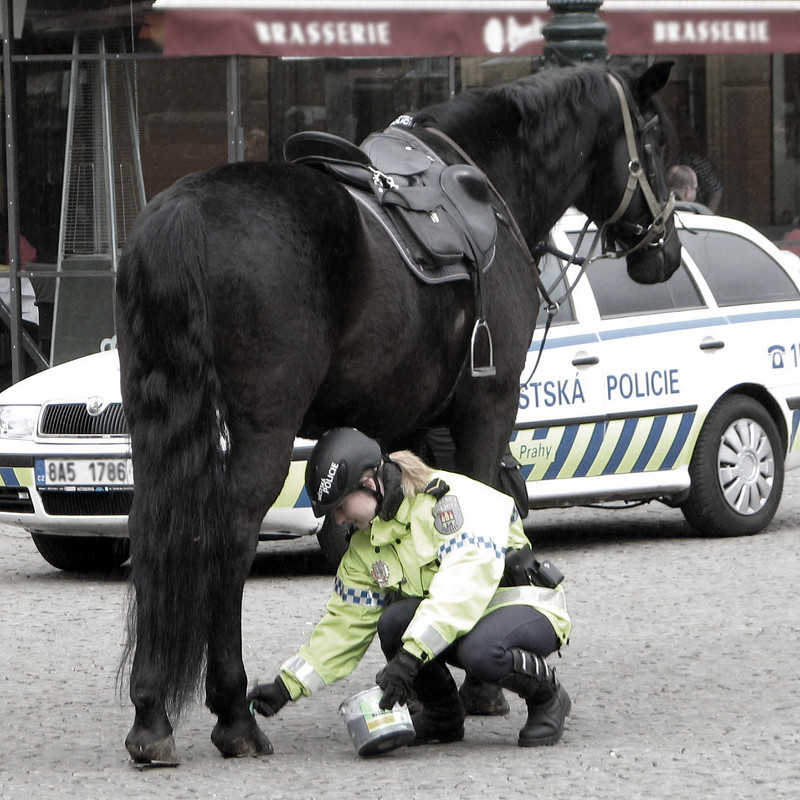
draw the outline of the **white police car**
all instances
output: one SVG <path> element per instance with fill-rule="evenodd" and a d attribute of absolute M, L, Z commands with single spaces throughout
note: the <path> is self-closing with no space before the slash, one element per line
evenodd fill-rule
<path fill-rule="evenodd" d="M 65 570 L 108 569 L 123 563 L 128 558 L 127 519 L 133 492 L 130 446 L 120 396 L 120 375 L 117 351 L 109 350 L 54 367 L 27 378 L 0 393 L 0 522 L 18 526 L 28 530 L 41 554 L 52 565 Z M 284 488 L 262 525 L 261 538 L 285 538 L 315 533 L 321 524 L 312 514 L 303 487 L 305 459 L 314 443 L 298 439 Z"/>
<path fill-rule="evenodd" d="M 624 262 L 601 258 L 591 264 L 553 318 L 535 371 L 545 324 L 538 326 L 521 379 L 520 406 L 510 445 L 527 483 L 532 508 L 657 499 L 679 507 L 694 527 L 711 536 L 755 533 L 767 526 L 780 502 L 785 470 L 800 466 L 800 267 L 796 255 L 779 250 L 746 224 L 721 217 L 682 213 L 678 216 L 685 262 L 668 282 L 645 287 L 628 279 Z M 46 561 L 67 570 L 106 569 L 127 558 L 126 519 L 133 491 L 129 447 L 120 401 L 118 362 L 114 350 L 60 365 L 16 384 L 0 394 L 0 521 L 27 529 Z M 313 518 L 302 484 L 305 458 L 311 443 L 298 440 L 285 488 L 262 525 L 263 538 L 317 534 L 325 555 L 336 561 L 344 545 L 341 534 Z M 580 268 L 550 254 L 540 263 L 545 283 L 557 301 L 578 278 Z M 568 213 L 553 232 L 553 244 L 565 252 L 578 237 L 584 218 Z"/>
<path fill-rule="evenodd" d="M 733 219 L 681 212 L 677 220 L 684 256 L 682 266 L 665 284 L 637 285 L 627 277 L 624 261 L 608 259 L 594 261 L 554 316 L 537 370 L 531 374 L 541 344 L 543 325 L 539 324 L 521 380 L 520 406 L 511 446 L 526 479 L 531 508 L 656 498 L 680 507 L 691 526 L 709 535 L 751 534 L 766 527 L 780 503 L 785 470 L 800 467 L 800 267 L 796 255 L 778 249 L 750 227 Z M 572 264 L 562 276 L 563 262 L 550 255 L 541 265 L 545 285 L 557 284 L 551 294 L 556 301 L 578 277 L 580 267 Z M 555 241 L 577 243 L 583 218 L 567 214 L 554 234 Z M 585 236 L 580 252 L 589 249 L 591 236 Z"/>

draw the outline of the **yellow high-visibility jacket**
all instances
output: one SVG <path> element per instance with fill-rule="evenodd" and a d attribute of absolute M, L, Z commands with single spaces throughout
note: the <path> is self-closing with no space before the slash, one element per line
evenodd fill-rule
<path fill-rule="evenodd" d="M 315 627 L 309 642 L 281 666 L 281 677 L 294 700 L 348 675 L 360 661 L 374 638 L 380 616 L 388 601 L 398 596 L 423 598 L 403 637 L 403 648 L 428 661 L 473 628 L 482 617 L 501 606 L 524 604 L 536 608 L 550 620 L 562 644 L 568 640 L 571 626 L 562 585 L 552 589 L 535 586 L 498 587 L 504 572 L 506 549 L 520 549 L 529 543 L 511 497 L 462 475 L 436 471 L 431 486 L 443 480 L 450 490 L 439 498 L 426 491 L 404 498 L 394 518 L 388 521 L 376 516 L 369 531 L 356 531 L 340 563 L 326 614 Z"/>

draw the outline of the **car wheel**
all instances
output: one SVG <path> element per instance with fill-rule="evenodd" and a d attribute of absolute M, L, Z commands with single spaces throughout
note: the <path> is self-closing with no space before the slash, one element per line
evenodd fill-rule
<path fill-rule="evenodd" d="M 47 562 L 58 569 L 77 572 L 92 571 L 109 571 L 123 564 L 129 556 L 129 540 L 125 538 L 116 538 L 60 535 L 31 533 L 32 540 L 40 553 Z"/>
<path fill-rule="evenodd" d="M 743 395 L 732 395 L 722 399 L 710 412 L 701 430 L 690 465 L 690 491 L 681 508 L 688 522 L 701 533 L 714 536 L 750 535 L 761 531 L 772 519 L 780 502 L 784 480 L 784 452 L 777 426 L 764 407 L 754 399 Z"/>
<path fill-rule="evenodd" d="M 348 535 L 350 528 L 349 524 L 337 525 L 332 516 L 328 514 L 317 534 L 318 542 L 327 562 L 336 570 L 341 559 L 348 547 L 349 542 Z"/>

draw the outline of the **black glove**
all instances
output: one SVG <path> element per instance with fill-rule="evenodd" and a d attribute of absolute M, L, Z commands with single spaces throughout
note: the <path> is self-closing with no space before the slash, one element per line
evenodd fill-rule
<path fill-rule="evenodd" d="M 271 683 L 257 684 L 246 698 L 248 704 L 260 714 L 267 717 L 275 715 L 291 698 L 288 690 L 279 676 Z"/>
<path fill-rule="evenodd" d="M 380 688 L 384 690 L 379 705 L 380 709 L 389 710 L 397 703 L 405 704 L 411 696 L 413 691 L 412 686 L 413 681 L 423 663 L 420 659 L 402 648 L 388 664 L 376 674 L 376 682 Z"/>

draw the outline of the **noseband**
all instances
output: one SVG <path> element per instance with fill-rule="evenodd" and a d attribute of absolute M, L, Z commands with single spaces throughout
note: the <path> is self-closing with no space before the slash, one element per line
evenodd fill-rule
<path fill-rule="evenodd" d="M 621 258 L 646 247 L 657 247 L 663 244 L 667 221 L 674 208 L 675 202 L 674 194 L 670 193 L 668 199 L 661 205 L 657 199 L 638 154 L 631 106 L 625 88 L 615 75 L 608 73 L 609 80 L 619 99 L 629 159 L 628 166 L 628 177 L 623 196 L 616 210 L 601 226 L 605 241 L 605 254 Z M 635 234 L 642 236 L 637 244 L 625 251 L 615 251 L 611 239 L 609 228 L 617 223 L 628 209 L 638 186 L 641 190 L 649 209 L 652 220 L 648 227 L 632 223 L 619 223 L 632 228 Z M 657 122 L 657 116 L 647 123 L 635 109 L 636 129 L 641 135 Z M 651 146 L 646 144 L 644 148 L 649 167 L 654 168 L 654 156 Z"/>

